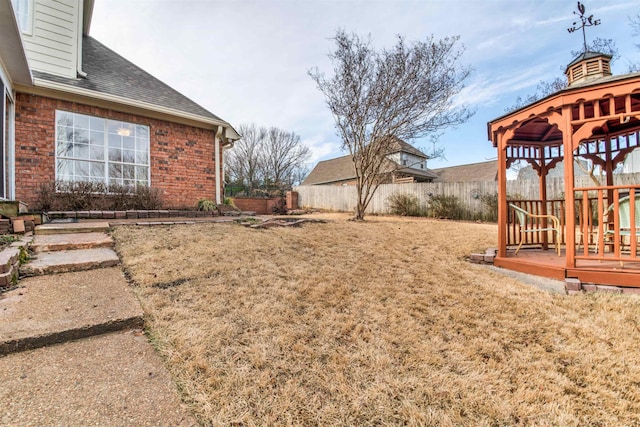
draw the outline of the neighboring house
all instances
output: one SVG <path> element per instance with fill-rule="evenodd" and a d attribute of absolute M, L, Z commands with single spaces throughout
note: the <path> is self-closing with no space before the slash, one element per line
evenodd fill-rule
<path fill-rule="evenodd" d="M 427 168 L 427 162 L 428 156 L 404 141 L 397 139 L 393 145 L 387 157 L 387 162 L 382 168 L 385 174 L 390 174 L 386 179 L 392 183 L 432 182 L 437 176 Z M 351 154 L 333 159 L 319 162 L 306 178 L 301 185 L 354 185 L 356 178 L 354 163 Z"/>
<path fill-rule="evenodd" d="M 489 161 L 462 165 L 435 169 L 431 171 L 437 175 L 436 182 L 478 182 L 497 181 L 497 171 L 498 163 L 496 159 L 492 161 Z"/>
<path fill-rule="evenodd" d="M 149 186 L 161 190 L 167 207 L 194 206 L 200 198 L 222 201 L 223 170 L 223 150 L 239 138 L 232 126 L 122 57 L 88 35 L 94 0 L 0 0 L 0 139 L 2 158 L 0 164 L 0 198 L 34 203 L 39 185 L 57 180 L 99 182 Z"/>

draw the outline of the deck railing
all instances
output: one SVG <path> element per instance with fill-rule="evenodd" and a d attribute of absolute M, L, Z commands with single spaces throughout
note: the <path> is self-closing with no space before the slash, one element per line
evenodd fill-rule
<path fill-rule="evenodd" d="M 621 262 L 630 261 L 639 261 L 638 252 L 639 247 L 638 242 L 640 235 L 640 185 L 585 187 L 575 189 L 577 215 L 579 219 L 576 224 L 576 260 L 616 260 Z"/>
<path fill-rule="evenodd" d="M 520 225 L 517 221 L 513 209 L 508 209 L 507 232 L 507 246 L 515 246 L 519 245 L 521 237 L 525 239 L 523 245 L 540 245 L 546 248 L 549 245 L 555 245 L 557 237 L 555 233 L 551 232 L 533 232 L 521 233 Z M 565 229 L 565 201 L 560 199 L 554 199 L 545 201 L 539 200 L 509 200 L 508 203 L 516 206 L 534 215 L 552 215 L 558 218 L 560 222 L 561 229 Z M 528 227 L 531 229 L 550 228 L 550 221 L 543 218 L 531 218 Z M 564 244 L 564 233 L 560 233 L 560 245 Z"/>

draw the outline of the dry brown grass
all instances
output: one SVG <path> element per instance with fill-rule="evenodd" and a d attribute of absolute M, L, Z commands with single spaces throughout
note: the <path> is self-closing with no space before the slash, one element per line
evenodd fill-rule
<path fill-rule="evenodd" d="M 151 334 L 193 411 L 204 425 L 640 425 L 640 299 L 618 295 L 583 295 L 570 297 L 543 292 L 463 260 L 470 252 L 485 249 L 495 243 L 496 225 L 372 217 L 363 224 L 335 217 L 329 224 L 306 224 L 302 227 L 253 230 L 229 223 L 155 228 L 120 227 L 114 232 L 126 267 L 130 271 L 147 316 Z"/>

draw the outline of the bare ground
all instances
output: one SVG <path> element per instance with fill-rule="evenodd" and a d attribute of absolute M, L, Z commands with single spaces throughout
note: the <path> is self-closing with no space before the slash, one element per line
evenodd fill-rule
<path fill-rule="evenodd" d="M 346 221 L 347 216 L 333 215 L 328 224 L 306 224 L 300 228 L 248 229 L 235 224 L 208 224 L 146 228 L 122 227 L 115 230 L 117 246 L 145 310 L 152 340 L 164 357 L 186 400 L 202 425 L 640 425 L 640 298 L 610 294 L 567 296 L 540 291 L 483 267 L 466 263 L 463 257 L 496 244 L 496 225 L 413 219 L 371 217 L 364 223 Z"/>

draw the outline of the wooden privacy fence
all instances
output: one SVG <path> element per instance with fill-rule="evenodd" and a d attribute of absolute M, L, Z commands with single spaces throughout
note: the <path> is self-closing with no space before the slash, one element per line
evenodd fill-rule
<path fill-rule="evenodd" d="M 392 194 L 406 194 L 415 196 L 423 206 L 428 207 L 433 196 L 455 196 L 462 208 L 470 214 L 470 218 L 481 217 L 487 212 L 488 207 L 485 202 L 486 198 L 497 194 L 497 181 L 487 181 L 485 182 L 445 182 L 402 184 L 384 184 L 379 187 L 367 209 L 366 213 L 381 214 L 390 214 L 389 199 Z M 310 186 L 299 186 L 294 189 L 299 195 L 298 206 L 336 211 L 355 212 L 357 193 L 354 185 L 312 185 Z M 536 178 L 531 180 L 515 180 L 507 182 L 507 192 L 510 199 L 531 200 L 539 200 L 539 182 Z M 564 178 L 547 178 L 547 194 L 550 199 L 564 199 Z M 614 185 L 631 185 L 640 183 L 640 173 L 614 175 Z M 593 181 L 587 176 L 576 177 L 575 187 L 590 187 L 594 185 Z"/>

